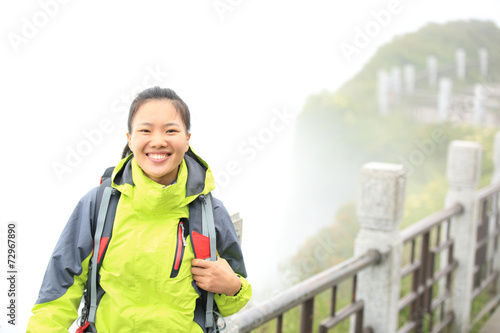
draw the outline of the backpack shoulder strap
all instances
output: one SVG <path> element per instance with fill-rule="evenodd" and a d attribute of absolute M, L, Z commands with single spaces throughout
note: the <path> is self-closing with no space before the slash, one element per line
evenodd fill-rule
<path fill-rule="evenodd" d="M 110 167 L 106 169 L 101 178 L 101 183 L 99 187 L 95 204 L 95 214 L 94 218 L 91 222 L 92 233 L 94 240 L 94 245 L 93 254 L 90 260 L 85 297 L 85 305 L 82 311 L 82 326 L 88 321 L 91 330 L 95 331 L 94 323 L 97 307 L 101 299 L 105 292 L 100 286 L 99 281 L 99 271 L 111 237 L 118 201 L 120 196 L 120 192 L 111 187 L 111 177 L 114 167 Z"/>
<path fill-rule="evenodd" d="M 209 195 L 204 196 L 202 210 L 202 235 L 209 237 L 210 241 L 210 261 L 217 261 L 216 252 L 216 234 L 212 202 L 211 198 L 211 194 L 207 194 Z"/>
<path fill-rule="evenodd" d="M 113 189 L 110 187 L 105 187 L 103 193 L 100 205 L 94 237 L 94 246 L 92 260 L 89 268 L 90 274 L 88 281 L 90 278 L 90 304 L 88 321 L 91 323 L 95 323 L 95 317 L 97 309 L 97 285 L 98 265 L 101 258 L 101 242 L 107 246 L 107 240 L 102 238 L 107 213 Z"/>
<path fill-rule="evenodd" d="M 209 238 L 210 250 L 210 257 L 205 260 L 215 261 L 217 260 L 216 253 L 216 234 L 212 202 L 210 193 L 207 195 L 202 197 L 203 204 L 202 205 L 202 235 Z M 211 292 L 207 292 L 207 298 L 205 320 L 205 327 L 210 328 L 214 328 L 214 294 Z"/>
<path fill-rule="evenodd" d="M 217 260 L 216 249 L 216 232 L 211 192 L 206 195 L 201 195 L 195 200 L 190 203 L 189 208 L 189 233 L 195 258 L 209 260 Z M 211 332 L 215 330 L 216 323 L 214 314 L 216 314 L 213 296 L 214 295 L 199 288 L 200 296 L 200 307 L 197 307 L 195 311 L 194 320 L 202 326 L 204 326 L 206 332 Z"/>
<path fill-rule="evenodd" d="M 99 210 L 103 196 L 105 188 L 111 186 L 111 178 L 114 167 L 108 167 L 104 172 L 100 180 L 100 186 L 99 186 L 95 204 L 95 214 L 94 218 L 91 222 L 92 231 L 92 235 L 95 235 L 98 216 Z"/>

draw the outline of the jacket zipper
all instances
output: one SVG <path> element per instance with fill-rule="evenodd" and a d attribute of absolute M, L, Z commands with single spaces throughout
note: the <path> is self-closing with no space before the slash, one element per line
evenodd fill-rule
<path fill-rule="evenodd" d="M 181 235 L 182 241 L 184 248 L 186 245 L 186 240 L 184 234 L 185 236 L 185 229 L 184 224 L 181 220 L 180 224 L 181 230 L 182 228 Z"/>
<path fill-rule="evenodd" d="M 184 249 L 187 243 L 184 234 L 185 229 L 184 224 L 181 220 L 178 225 L 177 236 L 177 240 L 175 256 L 174 263 L 170 277 L 172 278 L 177 276 L 180 269 L 184 252 Z"/>
<path fill-rule="evenodd" d="M 208 215 L 207 208 L 207 200 L 205 195 L 200 195 L 199 197 L 202 203 L 202 208 L 206 216 L 207 213 Z"/>

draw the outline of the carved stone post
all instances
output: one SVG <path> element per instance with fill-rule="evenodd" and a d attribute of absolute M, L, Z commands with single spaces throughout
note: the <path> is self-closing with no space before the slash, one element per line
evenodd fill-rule
<path fill-rule="evenodd" d="M 391 86 L 391 90 L 393 94 L 393 98 L 397 100 L 399 99 L 401 94 L 402 88 L 401 72 L 400 68 L 395 66 L 391 70 L 391 75 L 390 73 L 391 78 L 390 80 Z"/>
<path fill-rule="evenodd" d="M 460 202 L 464 207 L 464 212 L 450 223 L 450 234 L 454 241 L 454 257 L 458 262 L 458 266 L 454 276 L 452 291 L 452 305 L 455 315 L 453 333 L 464 333 L 468 332 L 471 313 L 475 256 L 477 229 L 476 221 L 477 213 L 476 189 L 480 178 L 482 148 L 480 144 L 464 141 L 452 141 L 449 145 L 447 167 L 447 176 L 449 184 L 449 189 L 446 199 L 446 207 L 448 207 Z"/>
<path fill-rule="evenodd" d="M 483 125 L 485 121 L 486 115 L 486 110 L 485 103 L 488 97 L 488 90 L 483 84 L 477 83 L 474 87 L 474 98 L 473 102 L 474 116 L 474 123 L 478 125 Z"/>
<path fill-rule="evenodd" d="M 405 185 L 404 167 L 400 165 L 379 163 L 368 163 L 362 169 L 360 177 L 360 194 L 358 206 L 358 215 L 361 229 L 355 240 L 355 255 L 360 255 L 371 249 L 377 249 L 384 255 L 380 264 L 366 268 L 358 274 L 357 297 L 365 302 L 364 319 L 364 326 L 370 325 L 377 332 L 392 333 L 396 332 L 398 321 L 398 303 L 400 291 L 400 273 L 402 246 L 399 236 L 398 226 L 403 213 Z"/>
<path fill-rule="evenodd" d="M 485 48 L 481 48 L 480 50 L 479 48 L 479 55 L 480 71 L 481 75 L 485 78 L 487 77 L 488 73 L 488 52 Z"/>
<path fill-rule="evenodd" d="M 497 184 L 500 180 L 500 130 L 495 135 L 493 159 L 494 166 L 494 170 L 492 178 L 492 184 Z M 500 271 L 500 246 L 498 246 L 496 250 L 493 254 L 494 259 L 493 268 L 495 270 Z M 496 226 L 493 220 L 490 224 L 490 235 L 493 234 L 493 231 Z M 500 291 L 500 279 L 497 279 L 497 283 L 496 286 L 498 291 Z M 500 197 L 497 196 L 496 201 L 494 206 L 498 207 L 498 201 L 500 201 Z M 491 242 L 490 247 L 490 251 L 493 252 L 494 250 L 493 244 Z M 498 208 L 492 208 L 495 210 Z M 497 223 L 500 223 L 498 220 Z"/>
<path fill-rule="evenodd" d="M 235 213 L 230 216 L 234 227 L 238 237 L 240 245 L 242 244 L 242 237 L 243 221 L 239 213 Z"/>
<path fill-rule="evenodd" d="M 429 82 L 429 86 L 431 87 L 435 87 L 437 83 L 437 79 L 438 75 L 437 70 L 438 63 L 437 62 L 437 58 L 434 56 L 429 56 L 427 59 L 427 66 Z"/>
<path fill-rule="evenodd" d="M 494 170 L 492 178 L 492 184 L 500 182 L 500 131 L 499 131 L 495 133 L 494 144 L 494 152 L 493 156 Z"/>
<path fill-rule="evenodd" d="M 389 77 L 387 71 L 381 68 L 377 73 L 377 92 L 379 111 L 382 116 L 386 116 L 388 114 L 389 92 Z"/>
<path fill-rule="evenodd" d="M 438 110 L 438 121 L 447 121 L 451 103 L 452 93 L 452 83 L 451 79 L 443 77 L 439 81 L 439 86 L 437 106 Z"/>
<path fill-rule="evenodd" d="M 405 91 L 408 95 L 412 95 L 414 93 L 415 89 L 415 66 L 410 64 L 408 64 L 404 66 L 404 71 L 405 87 Z"/>
<path fill-rule="evenodd" d="M 466 71 L 466 54 L 464 50 L 460 48 L 456 50 L 456 63 L 457 77 L 460 81 L 465 79 Z"/>

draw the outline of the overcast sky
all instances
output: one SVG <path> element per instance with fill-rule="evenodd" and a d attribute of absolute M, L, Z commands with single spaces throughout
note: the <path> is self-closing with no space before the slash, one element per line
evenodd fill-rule
<path fill-rule="evenodd" d="M 155 85 L 173 88 L 190 106 L 193 119 L 191 146 L 210 164 L 218 178 L 218 196 L 223 199 L 230 212 L 240 212 L 245 222 L 244 249 L 257 294 L 267 267 L 260 264 L 272 253 L 272 247 L 263 248 L 259 238 L 269 221 L 279 218 L 288 194 L 285 190 L 292 180 L 286 167 L 280 175 L 270 175 L 267 166 L 270 161 L 281 161 L 285 166 L 291 151 L 294 117 L 300 110 L 307 96 L 325 90 L 333 91 L 359 70 L 381 45 L 398 35 L 414 31 L 428 23 L 472 18 L 493 20 L 500 24 L 500 3 L 492 0 L 460 1 L 413 0 L 391 1 L 284 1 L 242 0 L 154 1 L 85 1 L 30 0 L 19 2 L 5 1 L 0 4 L 1 47 L 0 80 L 4 124 L 0 136 L 3 158 L 1 169 L 4 179 L 1 194 L 0 233 L 5 234 L 7 221 L 17 221 L 19 225 L 19 332 L 24 330 L 51 252 L 67 219 L 80 197 L 97 184 L 103 169 L 118 162 L 125 141 L 126 123 L 124 118 L 133 95 L 144 88 Z M 254 196 L 262 198 L 262 204 L 249 207 L 246 203 Z M 0 322 L 2 332 L 17 332 L 11 327 L 5 328 L 5 318 L 2 314 Z M 0 284 L 0 304 L 6 302 L 5 285 Z M 356 35 L 371 28 L 362 45 Z"/>

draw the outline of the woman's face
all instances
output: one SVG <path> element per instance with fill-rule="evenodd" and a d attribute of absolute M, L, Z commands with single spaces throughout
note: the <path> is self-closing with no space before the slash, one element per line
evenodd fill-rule
<path fill-rule="evenodd" d="M 138 109 L 132 122 L 131 133 L 127 133 L 128 144 L 133 153 L 138 164 L 146 175 L 156 182 L 164 185 L 168 185 L 176 179 L 179 166 L 183 159 L 189 147 L 190 132 L 188 135 L 182 119 L 172 103 L 168 100 L 153 100 L 145 103 Z"/>

